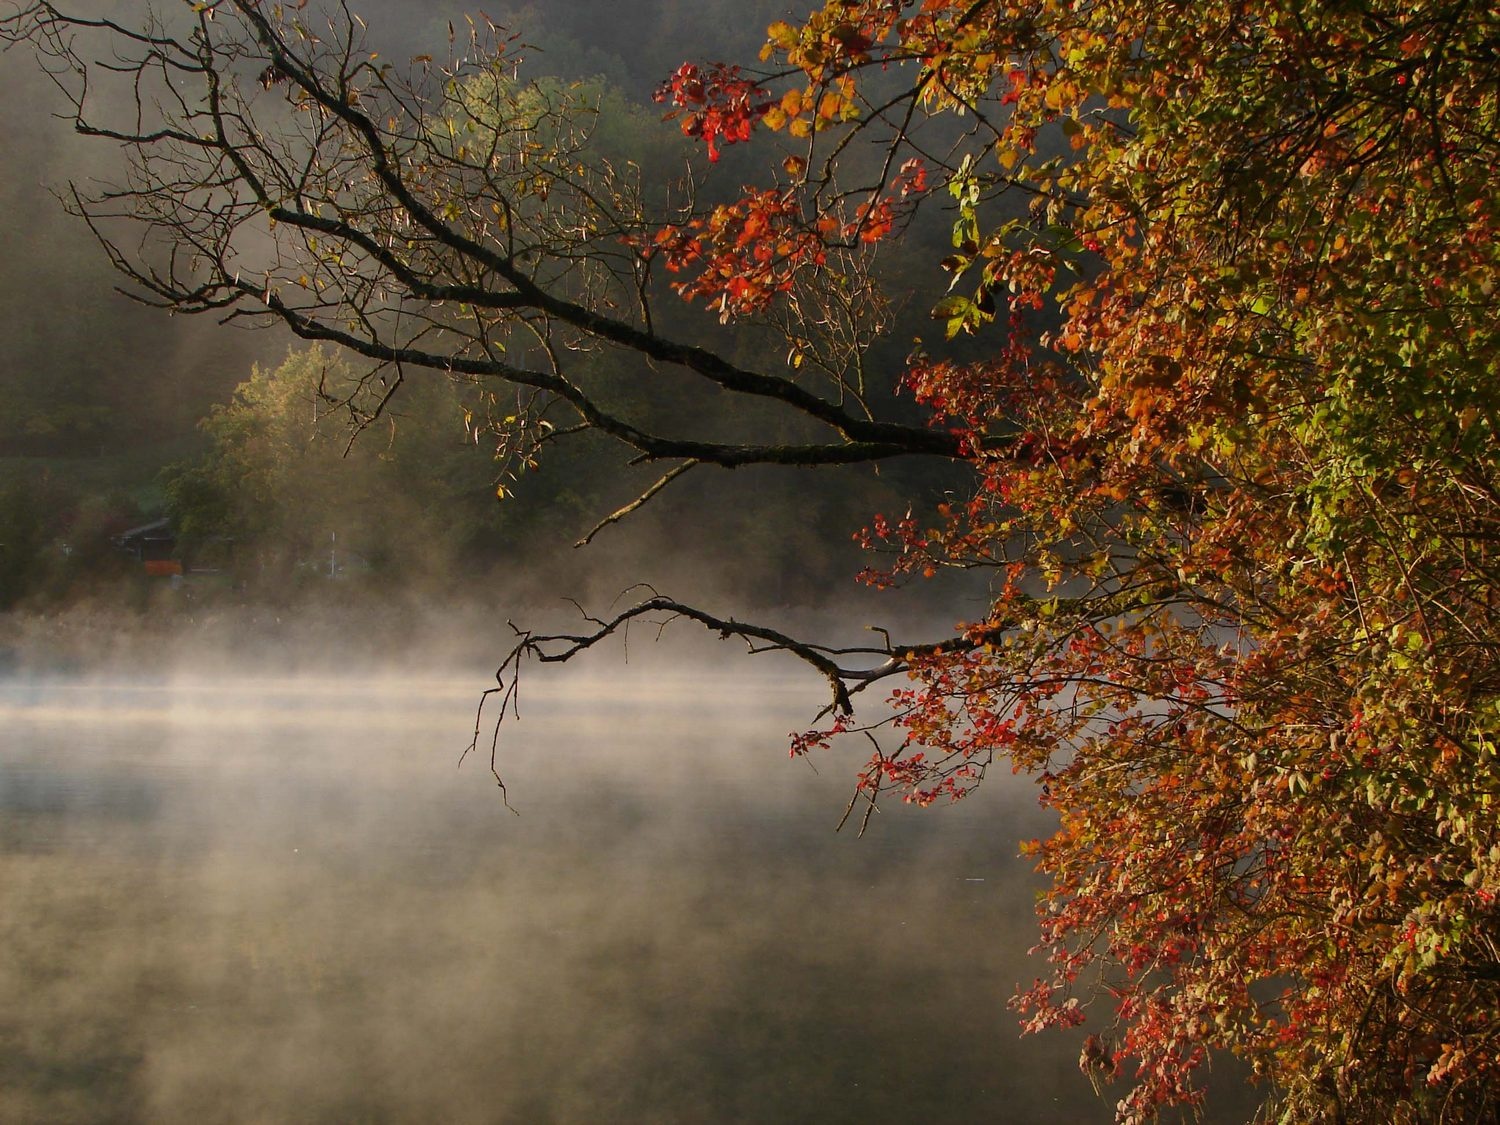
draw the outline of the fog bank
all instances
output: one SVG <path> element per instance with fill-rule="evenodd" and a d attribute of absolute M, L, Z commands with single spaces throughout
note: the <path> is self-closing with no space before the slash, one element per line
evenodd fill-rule
<path fill-rule="evenodd" d="M 251 677 L 7 681 L 0 698 L 12 749 L 0 767 L 0 990 L 10 999 L 0 1020 L 0 1119 L 91 1121 L 1033 1121 L 1109 1119 L 1076 1071 L 1074 1042 L 1021 1039 L 1004 997 L 1030 975 L 1032 875 L 1015 855 L 1017 839 L 1042 824 L 1027 786 L 1003 780 L 951 810 L 888 809 L 862 841 L 832 831 L 849 791 L 850 760 L 787 761 L 781 740 L 817 699 L 801 681 L 702 665 L 657 676 L 579 674 L 523 696 L 523 722 L 502 732 L 500 761 L 517 813 L 506 810 L 482 760 L 457 764 L 473 725 L 473 685 L 447 676 L 352 680 Z"/>

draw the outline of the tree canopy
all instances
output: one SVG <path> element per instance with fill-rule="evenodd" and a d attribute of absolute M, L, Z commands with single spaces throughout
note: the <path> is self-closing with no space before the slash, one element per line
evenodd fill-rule
<path fill-rule="evenodd" d="M 360 412 L 356 373 L 343 356 L 315 347 L 291 355 L 275 369 L 255 367 L 227 405 L 213 410 L 201 425 L 210 445 L 201 456 L 168 467 L 162 475 L 170 514 L 191 561 L 227 563 L 244 582 L 259 577 L 284 588 L 299 566 L 306 576 L 308 560 L 327 560 L 331 542 L 375 569 L 396 572 L 414 586 L 426 572 L 459 570 L 495 526 L 490 466 L 464 438 L 460 420 L 476 407 L 472 388 L 437 379 L 407 389 L 389 415 L 372 424 Z M 368 432 L 358 441 L 349 440 L 361 423 Z"/>
<path fill-rule="evenodd" d="M 272 321 L 365 358 L 391 388 L 412 372 L 457 372 L 505 389 L 489 430 L 513 466 L 589 430 L 664 472 L 620 517 L 693 469 L 763 463 L 814 467 L 922 457 L 961 468 L 964 488 L 869 525 L 870 583 L 894 587 L 959 568 L 992 575 L 990 604 L 948 636 L 836 649 L 655 596 L 565 637 L 525 635 L 503 667 L 502 699 L 525 659 L 564 660 L 638 618 L 677 614 L 809 662 L 830 681 L 830 709 L 792 748 L 805 755 L 845 740 L 875 751 L 858 776 L 857 807 L 897 794 L 922 804 L 963 795 L 996 763 L 1035 773 L 1058 830 L 1029 846 L 1050 883 L 1038 909 L 1046 971 L 1015 999 L 1028 1029 L 1092 1023 L 1081 1063 L 1094 1081 L 1120 1081 L 1122 1122 L 1199 1101 L 1210 1051 L 1235 1052 L 1267 1083 L 1267 1114 L 1289 1120 L 1481 1120 L 1495 1112 L 1500 1076 L 1497 562 L 1500 15 L 1460 0 L 1158 3 L 1135 0 L 831 0 L 800 24 L 773 23 L 758 69 L 717 62 L 684 63 L 657 95 L 705 161 L 765 170 L 739 193 L 689 179 L 662 191 L 658 172 L 593 150 L 597 105 L 567 90 L 515 81 L 516 34 L 479 21 L 454 38 L 450 59 L 386 60 L 363 48 L 358 18 L 248 0 L 215 0 L 139 26 L 26 4 L 4 27 L 39 50 L 73 100 L 77 129 L 124 145 L 130 165 L 115 187 L 72 200 L 142 298 L 175 310 Z M 914 287 L 938 325 L 903 364 L 881 364 L 893 276 Z M 935 258 L 883 270 L 935 213 L 952 236 Z M 779 363 L 748 361 L 737 342 L 752 329 L 780 339 Z M 890 684 L 891 711 L 853 705 L 874 684 Z M 123 104 L 99 93 L 123 76 Z"/>

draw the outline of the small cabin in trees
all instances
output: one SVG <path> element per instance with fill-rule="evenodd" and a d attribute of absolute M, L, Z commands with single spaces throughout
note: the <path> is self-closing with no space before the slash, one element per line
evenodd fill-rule
<path fill-rule="evenodd" d="M 122 550 L 134 556 L 143 566 L 148 575 L 165 576 L 182 574 L 182 568 L 180 561 L 172 557 L 176 547 L 176 538 L 171 528 L 169 518 L 163 517 L 149 523 L 126 530 L 113 537 L 114 544 Z"/>

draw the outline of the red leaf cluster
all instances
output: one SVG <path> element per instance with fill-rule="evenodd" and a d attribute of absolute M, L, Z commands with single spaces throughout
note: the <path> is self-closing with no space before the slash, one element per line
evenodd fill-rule
<path fill-rule="evenodd" d="M 719 145 L 748 141 L 755 123 L 769 111 L 773 104 L 768 93 L 753 80 L 743 77 L 738 66 L 715 63 L 704 67 L 691 63 L 685 63 L 654 92 L 654 100 L 672 105 L 666 119 L 679 118 L 684 135 L 705 141 L 710 161 L 717 162 L 720 156 Z"/>

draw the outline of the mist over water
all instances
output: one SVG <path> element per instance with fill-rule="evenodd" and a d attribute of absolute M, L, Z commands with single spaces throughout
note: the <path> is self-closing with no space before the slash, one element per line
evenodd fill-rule
<path fill-rule="evenodd" d="M 1028 784 L 997 776 L 970 801 L 946 810 L 887 809 L 862 840 L 832 831 L 848 797 L 853 758 L 789 762 L 783 738 L 817 709 L 819 684 L 735 660 L 676 669 L 648 656 L 629 665 L 535 676 L 523 686 L 522 724 L 503 729 L 499 763 L 519 816 L 505 809 L 483 758 L 457 766 L 485 677 L 399 670 L 359 678 L 208 675 L 15 678 L 0 684 L 0 989 L 0 1119 L 7 1121 L 1105 1121 L 1111 1115 L 1076 1071 L 1077 1042 L 1061 1037 L 1021 1040 L 1005 997 L 1038 971 L 1023 952 L 1034 939 L 1033 878 L 1016 842 L 1047 829 Z"/>

